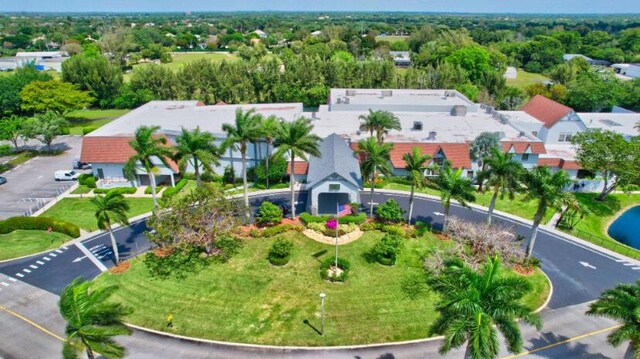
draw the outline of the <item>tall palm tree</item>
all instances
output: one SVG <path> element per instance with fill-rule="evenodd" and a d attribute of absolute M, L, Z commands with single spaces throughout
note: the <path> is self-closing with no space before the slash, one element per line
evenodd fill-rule
<path fill-rule="evenodd" d="M 411 224 L 414 202 L 414 196 L 415 188 L 421 188 L 425 182 L 425 177 L 424 172 L 428 167 L 427 162 L 432 157 L 426 154 L 422 155 L 420 147 L 413 147 L 411 154 L 410 152 L 403 155 L 403 159 L 405 162 L 405 168 L 409 173 L 409 178 L 411 182 L 411 192 L 409 202 L 409 209 L 407 222 Z"/>
<path fill-rule="evenodd" d="M 432 328 L 433 332 L 444 335 L 444 341 L 440 349 L 440 354 L 445 355 L 452 349 L 466 344 L 465 358 L 491 359 L 496 358 L 499 352 L 498 330 L 502 333 L 506 341 L 508 350 L 512 353 L 519 353 L 522 348 L 522 337 L 517 321 L 520 320 L 541 329 L 541 321 L 538 315 L 521 303 L 521 299 L 531 290 L 531 285 L 524 278 L 502 275 L 500 269 L 501 265 L 499 256 L 487 260 L 481 271 L 477 272 L 459 260 L 449 261 L 441 274 L 434 277 L 431 285 L 442 297 L 436 308 L 441 315 Z"/>
<path fill-rule="evenodd" d="M 63 355 L 65 359 L 77 358 L 81 352 L 85 352 L 89 359 L 95 358 L 94 351 L 108 358 L 123 358 L 126 350 L 112 339 L 119 335 L 130 335 L 131 331 L 123 322 L 123 317 L 131 313 L 130 309 L 120 304 L 107 301 L 117 288 L 116 286 L 98 287 L 93 287 L 92 282 L 78 277 L 61 292 L 59 303 L 60 313 L 67 323 L 65 329 L 67 339 L 63 347 Z"/>
<path fill-rule="evenodd" d="M 530 238 L 526 248 L 526 258 L 530 256 L 534 246 L 537 235 L 539 225 L 545 216 L 549 208 L 560 208 L 564 197 L 564 188 L 568 186 L 571 181 L 567 173 L 561 169 L 553 174 L 547 166 L 533 168 L 533 170 L 524 172 L 523 181 L 526 187 L 526 195 L 524 200 L 538 200 L 537 209 L 535 214 Z"/>
<path fill-rule="evenodd" d="M 559 217 L 555 225 L 555 229 L 564 222 L 564 226 L 571 231 L 585 216 L 592 214 L 588 207 L 578 200 L 574 193 L 568 192 L 564 192 L 561 201 L 562 205 L 562 209 Z"/>
<path fill-rule="evenodd" d="M 485 171 L 487 165 L 485 158 L 491 156 L 493 149 L 499 149 L 500 145 L 499 141 L 500 137 L 496 132 L 482 132 L 471 144 L 469 151 L 470 151 L 470 158 L 475 161 L 482 160 L 481 173 Z M 482 192 L 485 178 L 482 176 L 478 176 L 478 192 Z"/>
<path fill-rule="evenodd" d="M 255 112 L 255 108 L 245 111 L 239 108 L 236 111 L 235 124 L 223 124 L 222 129 L 226 132 L 227 136 L 222 145 L 223 150 L 230 148 L 240 152 L 242 165 L 243 193 L 246 220 L 248 222 L 250 218 L 248 192 L 246 154 L 249 143 L 256 143 L 261 137 L 262 133 L 261 126 L 262 116 Z"/>
<path fill-rule="evenodd" d="M 96 209 L 95 216 L 97 220 L 98 226 L 101 230 L 107 230 L 109 233 L 113 249 L 116 266 L 119 262 L 119 254 L 117 244 L 112 229 L 112 224 L 117 223 L 123 225 L 129 225 L 127 213 L 130 208 L 123 195 L 115 192 L 108 192 L 105 196 L 97 195 L 89 199 Z"/>
<path fill-rule="evenodd" d="M 264 137 L 267 147 L 266 152 L 267 150 L 265 161 L 266 184 L 266 188 L 269 189 L 269 168 L 271 152 L 271 147 L 282 125 L 282 120 L 278 118 L 274 115 L 271 115 L 264 120 L 262 124 L 263 137 Z"/>
<path fill-rule="evenodd" d="M 475 189 L 471 181 L 462 174 L 462 169 L 453 170 L 447 161 L 437 177 L 433 180 L 436 187 L 441 191 L 441 202 L 444 210 L 443 225 L 442 231 L 445 231 L 450 207 L 451 199 L 458 201 L 461 205 L 466 207 L 468 206 L 467 202 L 475 201 Z"/>
<path fill-rule="evenodd" d="M 367 139 L 359 141 L 358 146 L 358 153 L 362 155 L 361 167 L 361 171 L 364 178 L 369 178 L 370 182 L 371 190 L 370 207 L 369 216 L 373 218 L 373 207 L 375 183 L 377 176 L 381 173 L 387 175 L 392 175 L 392 169 L 390 163 L 390 153 L 393 148 L 393 144 L 389 143 L 378 143 L 375 138 L 371 137 Z"/>
<path fill-rule="evenodd" d="M 388 111 L 384 111 L 380 110 L 376 111 L 369 110 L 369 114 L 359 116 L 359 119 L 363 121 L 363 126 L 370 132 L 370 136 L 373 137 L 375 131 L 377 142 L 382 143 L 383 141 L 383 136 L 390 130 L 401 130 L 401 125 L 399 119 L 392 113 Z"/>
<path fill-rule="evenodd" d="M 316 135 L 311 133 L 313 126 L 310 120 L 302 117 L 292 122 L 282 122 L 274 144 L 278 149 L 276 154 L 281 155 L 288 154 L 290 162 L 290 196 L 291 200 L 290 204 L 293 219 L 296 215 L 295 206 L 295 158 L 299 157 L 306 161 L 308 155 L 316 157 L 322 157 L 319 148 L 319 143 L 321 139 Z"/>
<path fill-rule="evenodd" d="M 609 343 L 615 347 L 629 340 L 628 354 L 632 354 L 633 358 L 640 359 L 640 280 L 634 284 L 618 284 L 615 288 L 611 289 L 605 290 L 596 301 L 591 304 L 586 314 L 592 316 L 602 316 L 622 322 L 622 326 L 610 333 L 607 338 Z"/>
<path fill-rule="evenodd" d="M 212 167 L 219 164 L 219 150 L 214 143 L 215 138 L 210 132 L 201 132 L 199 126 L 195 130 L 191 131 L 182 128 L 182 132 L 176 139 L 176 150 L 174 157 L 178 164 L 181 172 L 186 171 L 187 166 L 190 165 L 194 168 L 195 177 L 198 185 L 201 185 L 201 168 L 205 171 L 212 171 Z"/>
<path fill-rule="evenodd" d="M 483 173 L 483 181 L 486 180 L 488 188 L 493 191 L 489 207 L 487 218 L 487 223 L 490 224 L 495 207 L 496 200 L 499 194 L 503 196 L 507 194 L 512 201 L 517 192 L 521 190 L 521 176 L 523 169 L 522 165 L 518 162 L 512 160 L 512 154 L 506 153 L 495 147 L 490 150 L 490 156 L 485 158 L 484 161 L 486 168 Z"/>
<path fill-rule="evenodd" d="M 167 142 L 166 137 L 153 135 L 161 128 L 157 126 L 150 127 L 146 126 L 141 126 L 136 129 L 133 139 L 128 143 L 135 152 L 135 154 L 129 158 L 124 167 L 124 173 L 127 178 L 131 179 L 135 179 L 136 172 L 136 168 L 139 164 L 148 176 L 152 190 L 152 195 L 155 208 L 159 207 L 156 190 L 155 174 L 158 170 L 157 163 L 154 163 L 154 159 L 159 160 L 165 167 L 170 168 L 167 158 L 171 158 L 173 154 L 171 149 L 166 144 Z"/>

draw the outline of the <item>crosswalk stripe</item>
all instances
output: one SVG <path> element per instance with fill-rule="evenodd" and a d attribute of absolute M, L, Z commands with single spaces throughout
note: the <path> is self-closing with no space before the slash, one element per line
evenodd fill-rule
<path fill-rule="evenodd" d="M 62 251 L 58 249 L 56 250 L 54 251 L 61 254 L 62 252 Z"/>
<path fill-rule="evenodd" d="M 48 254 L 53 257 L 57 257 L 57 255 L 53 253 Z"/>
<path fill-rule="evenodd" d="M 640 267 L 632 267 L 634 268 L 630 268 L 633 270 L 640 270 Z"/>
<path fill-rule="evenodd" d="M 51 259 L 47 257 L 43 257 L 42 259 L 44 259 L 46 261 L 50 261 Z"/>
<path fill-rule="evenodd" d="M 630 263 L 623 263 L 624 266 L 633 266 L 636 264 Z"/>
<path fill-rule="evenodd" d="M 16 282 L 18 280 L 12 277 L 9 277 L 8 279 L 13 282 Z"/>
<path fill-rule="evenodd" d="M 1 282 L 0 284 L 4 285 L 2 286 L 8 287 L 9 285 L 9 284 L 5 282 Z"/>
<path fill-rule="evenodd" d="M 30 265 L 30 267 L 34 269 L 38 269 L 38 267 L 34 265 Z"/>
<path fill-rule="evenodd" d="M 24 275 L 20 273 L 16 273 L 16 276 L 20 277 L 24 277 Z"/>
<path fill-rule="evenodd" d="M 23 271 L 27 273 L 31 273 L 32 272 L 28 269 L 23 269 Z"/>
<path fill-rule="evenodd" d="M 36 263 L 40 265 L 44 265 L 45 263 L 41 261 L 36 261 Z"/>

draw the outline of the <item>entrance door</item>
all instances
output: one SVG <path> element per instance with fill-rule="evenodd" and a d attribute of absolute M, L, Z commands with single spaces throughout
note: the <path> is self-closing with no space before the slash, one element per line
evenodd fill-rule
<path fill-rule="evenodd" d="M 339 204 L 341 205 L 349 203 L 349 193 L 320 193 L 318 197 L 318 214 L 336 214 L 336 205 Z"/>
<path fill-rule="evenodd" d="M 104 179 L 104 175 L 103 170 L 102 168 L 98 168 L 97 170 L 98 178 L 100 179 Z"/>

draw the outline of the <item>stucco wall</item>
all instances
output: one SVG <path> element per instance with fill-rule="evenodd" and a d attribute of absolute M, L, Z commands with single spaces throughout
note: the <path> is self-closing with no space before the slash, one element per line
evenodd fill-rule
<path fill-rule="evenodd" d="M 318 198 L 320 193 L 329 192 L 348 193 L 350 202 L 360 202 L 359 189 L 358 187 L 347 181 L 342 179 L 330 180 L 327 179 L 321 182 L 309 189 L 308 207 L 307 210 L 311 213 L 315 215 L 318 211 Z M 340 184 L 340 190 L 333 191 L 328 188 L 333 184 Z"/>

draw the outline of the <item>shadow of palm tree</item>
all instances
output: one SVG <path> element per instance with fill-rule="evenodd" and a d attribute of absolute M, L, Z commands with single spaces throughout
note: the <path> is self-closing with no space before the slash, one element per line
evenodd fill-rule
<path fill-rule="evenodd" d="M 611 358 L 596 352 L 600 348 L 592 347 L 588 344 L 577 341 L 573 341 L 567 343 L 561 344 L 542 350 L 535 352 L 535 356 L 546 358 L 573 358 L 596 359 L 611 359 Z M 531 345 L 526 348 L 529 350 L 534 350 L 537 348 L 541 348 L 568 340 L 568 337 L 549 332 L 541 333 L 539 337 L 531 340 Z"/>

